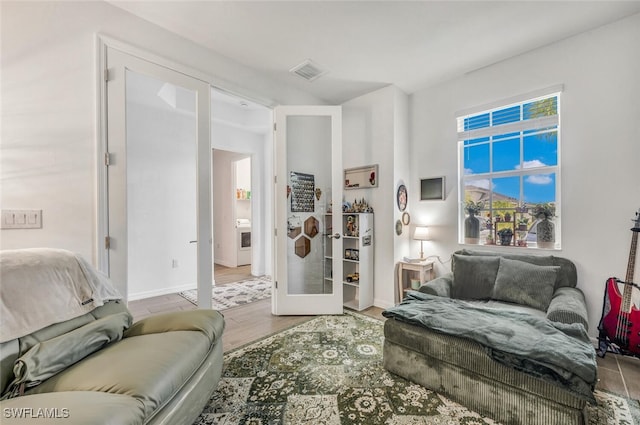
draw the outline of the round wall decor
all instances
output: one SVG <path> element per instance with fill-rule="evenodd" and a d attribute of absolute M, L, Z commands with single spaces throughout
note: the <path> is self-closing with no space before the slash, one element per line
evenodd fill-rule
<path fill-rule="evenodd" d="M 397 192 L 397 204 L 400 211 L 404 211 L 406 209 L 408 196 L 407 195 L 407 190 L 405 185 L 403 184 L 402 184 L 398 187 Z"/>
<path fill-rule="evenodd" d="M 409 225 L 410 223 L 410 216 L 408 212 L 404 212 L 402 215 L 402 221 L 403 225 Z"/>
<path fill-rule="evenodd" d="M 398 236 L 402 234 L 403 229 L 403 225 L 401 221 L 402 220 L 397 220 L 395 224 L 395 229 L 396 233 Z"/>

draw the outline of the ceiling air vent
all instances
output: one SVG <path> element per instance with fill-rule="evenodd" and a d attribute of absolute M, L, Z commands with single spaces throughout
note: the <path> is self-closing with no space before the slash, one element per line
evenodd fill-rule
<path fill-rule="evenodd" d="M 288 71 L 310 82 L 314 81 L 321 76 L 327 73 L 328 71 L 323 69 L 317 64 L 311 60 L 308 59 Z"/>

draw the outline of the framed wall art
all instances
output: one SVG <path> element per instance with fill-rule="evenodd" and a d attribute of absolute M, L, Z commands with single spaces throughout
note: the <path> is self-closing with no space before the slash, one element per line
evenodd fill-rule
<path fill-rule="evenodd" d="M 378 164 L 366 166 L 344 169 L 344 189 L 358 189 L 378 187 Z"/>

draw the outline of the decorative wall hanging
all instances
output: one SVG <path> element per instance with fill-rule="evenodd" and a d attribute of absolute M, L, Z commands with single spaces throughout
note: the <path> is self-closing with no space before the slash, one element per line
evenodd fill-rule
<path fill-rule="evenodd" d="M 406 209 L 408 196 L 406 187 L 404 184 L 400 184 L 397 190 L 397 204 L 400 211 L 404 211 Z"/>
<path fill-rule="evenodd" d="M 402 215 L 402 221 L 403 225 L 409 225 L 410 223 L 410 216 L 408 212 L 404 212 Z"/>
<path fill-rule="evenodd" d="M 402 234 L 403 228 L 403 226 L 401 220 L 397 220 L 395 224 L 395 229 L 396 233 L 398 236 Z"/>
<path fill-rule="evenodd" d="M 317 200 L 321 200 L 320 199 L 322 193 L 322 190 L 320 188 L 316 188 L 315 191 L 315 195 Z"/>
<path fill-rule="evenodd" d="M 318 226 L 319 228 L 319 223 L 317 219 L 315 217 L 311 216 L 304 221 L 304 230 L 305 234 L 312 238 L 318 234 L 319 233 Z"/>
<path fill-rule="evenodd" d="M 301 173 L 290 171 L 291 189 L 291 212 L 314 212 L 314 200 L 315 190 L 314 175 Z"/>
<path fill-rule="evenodd" d="M 295 246 L 294 250 L 296 255 L 302 258 L 306 257 L 310 252 L 310 246 L 311 242 L 306 236 L 302 236 L 295 241 Z"/>
<path fill-rule="evenodd" d="M 289 238 L 294 239 L 302 232 L 301 221 L 299 217 L 295 216 L 292 216 L 288 218 L 287 225 L 287 234 Z"/>
<path fill-rule="evenodd" d="M 378 164 L 366 166 L 344 169 L 344 189 L 355 189 L 372 188 L 378 186 Z"/>

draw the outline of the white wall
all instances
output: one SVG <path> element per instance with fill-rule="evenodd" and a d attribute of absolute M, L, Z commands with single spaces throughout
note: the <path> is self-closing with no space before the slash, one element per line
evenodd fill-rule
<path fill-rule="evenodd" d="M 2 115 L 0 173 L 1 190 L 0 203 L 4 209 L 43 209 L 43 228 L 35 230 L 1 230 L 0 249 L 46 246 L 73 250 L 96 262 L 96 170 L 97 156 L 96 33 L 106 34 L 160 56 L 201 71 L 216 85 L 242 94 L 285 104 L 318 104 L 318 99 L 268 79 L 252 70 L 203 48 L 104 2 L 12 2 L 2 1 L 0 24 L 2 70 L 0 74 Z"/>
<path fill-rule="evenodd" d="M 453 251 L 463 247 L 457 243 L 457 161 L 455 111 L 562 83 L 565 89 L 562 95 L 561 113 L 562 137 L 562 250 L 535 252 L 562 256 L 574 260 L 578 269 L 579 287 L 585 294 L 589 313 L 590 335 L 597 336 L 597 325 L 601 314 L 604 282 L 611 275 L 625 277 L 631 234 L 629 220 L 640 205 L 640 78 L 640 51 L 636 42 L 640 39 L 640 14 L 477 71 L 435 87 L 418 92 L 411 96 L 411 175 L 412 183 L 417 184 L 419 177 L 447 175 L 447 200 L 438 202 L 417 202 L 412 221 L 434 226 L 434 240 L 425 244 L 426 255 L 437 254 L 447 261 Z M 439 274 L 448 271 L 451 266 L 448 262 L 438 267 Z M 419 242 L 414 242 L 413 250 L 419 249 Z M 417 194 L 414 190 L 411 199 L 416 200 Z"/>
<path fill-rule="evenodd" d="M 346 168 L 378 164 L 378 188 L 345 190 L 344 195 L 347 201 L 364 198 L 374 210 L 374 305 L 385 308 L 394 305 L 395 289 L 395 264 L 404 254 L 408 228 L 399 238 L 395 232 L 395 221 L 401 214 L 396 205 L 395 196 L 398 181 L 408 177 L 407 96 L 395 87 L 389 86 L 343 103 L 343 163 Z"/>

